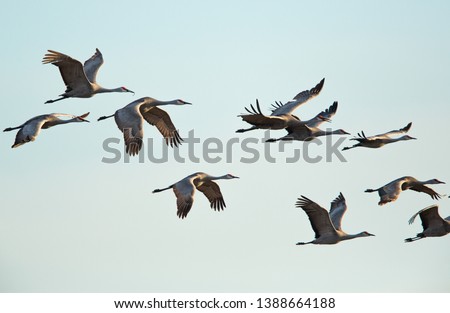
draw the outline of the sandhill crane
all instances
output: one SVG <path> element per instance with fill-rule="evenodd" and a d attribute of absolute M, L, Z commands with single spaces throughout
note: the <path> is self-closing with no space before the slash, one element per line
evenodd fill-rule
<path fill-rule="evenodd" d="M 412 216 L 409 221 L 409 225 L 413 223 L 417 215 L 420 215 L 421 220 L 423 228 L 423 232 L 418 233 L 416 237 L 410 238 L 405 239 L 405 242 L 411 242 L 428 237 L 439 237 L 447 235 L 450 231 L 450 215 L 444 219 L 439 215 L 438 209 L 438 205 L 432 205 L 421 210 Z"/>
<path fill-rule="evenodd" d="M 124 87 L 120 87 L 112 89 L 104 88 L 97 84 L 96 79 L 97 73 L 100 67 L 103 63 L 103 58 L 101 53 L 97 48 L 95 54 L 89 59 L 85 61 L 84 65 L 79 61 L 69 56 L 52 50 L 48 50 L 49 53 L 45 54 L 42 62 L 46 64 L 50 63 L 58 67 L 61 75 L 66 86 L 66 90 L 58 99 L 45 101 L 45 103 L 51 103 L 71 97 L 88 98 L 98 93 L 121 92 L 130 92 L 134 94 L 134 92 Z"/>
<path fill-rule="evenodd" d="M 302 91 L 295 96 L 294 99 L 284 104 L 276 102 L 276 105 L 273 105 L 272 114 L 269 116 L 263 115 L 259 106 L 259 102 L 257 99 L 256 102 L 257 110 L 251 104 L 251 109 L 245 108 L 245 110 L 250 114 L 245 114 L 237 115 L 245 121 L 253 126 L 247 129 L 240 129 L 235 132 L 240 133 L 256 129 L 283 129 L 291 125 L 291 123 L 298 121 L 298 117 L 292 114 L 295 109 L 304 103 L 318 95 L 322 89 L 324 84 L 324 78 L 317 85 L 309 90 Z"/>
<path fill-rule="evenodd" d="M 168 101 L 162 101 L 149 97 L 144 97 L 134 101 L 122 108 L 118 110 L 113 114 L 109 116 L 103 116 L 97 119 L 100 121 L 114 116 L 118 128 L 123 132 L 126 148 L 126 152 L 132 156 L 138 154 L 142 147 L 143 131 L 143 123 L 144 119 L 150 124 L 156 126 L 157 128 L 164 137 L 167 144 L 171 146 L 177 146 L 181 143 L 182 139 L 172 122 L 167 112 L 166 112 L 156 106 L 171 105 L 181 105 L 192 104 L 190 103 L 179 99 Z"/>
<path fill-rule="evenodd" d="M 433 190 L 425 185 L 430 184 L 446 184 L 438 179 L 432 179 L 425 181 L 419 181 L 413 177 L 409 176 L 405 176 L 397 179 L 377 189 L 368 189 L 364 192 L 373 192 L 377 191 L 380 197 L 380 201 L 378 203 L 380 206 L 390 202 L 394 201 L 399 197 L 400 193 L 404 190 L 410 189 L 418 192 L 422 192 L 426 193 L 431 196 L 432 199 L 438 199 L 442 196 Z"/>
<path fill-rule="evenodd" d="M 399 141 L 411 140 L 415 140 L 416 138 L 406 135 L 396 138 L 392 138 L 393 136 L 397 136 L 408 132 L 411 127 L 412 123 L 411 122 L 406 126 L 398 130 L 393 130 L 389 132 L 368 137 L 365 136 L 364 132 L 358 133 L 358 137 L 353 138 L 349 140 L 355 140 L 359 142 L 351 147 L 345 147 L 341 150 L 348 150 L 356 147 L 379 148 L 387 144 L 392 143 Z"/>
<path fill-rule="evenodd" d="M 291 125 L 286 128 L 288 134 L 280 138 L 276 139 L 269 139 L 265 142 L 273 142 L 281 140 L 284 141 L 298 140 L 299 141 L 308 141 L 312 140 L 317 137 L 336 134 L 341 135 L 350 135 L 342 129 L 340 129 L 329 131 L 328 130 L 324 131 L 317 127 L 325 121 L 331 121 L 331 119 L 335 114 L 337 110 L 338 104 L 336 100 L 329 108 L 321 112 L 313 118 L 307 121 L 296 121 L 291 123 Z"/>
<path fill-rule="evenodd" d="M 314 244 L 336 244 L 341 241 L 361 237 L 375 236 L 365 231 L 355 234 L 348 234 L 343 231 L 342 232 L 341 223 L 343 216 L 347 209 L 346 201 L 341 192 L 338 197 L 331 202 L 331 207 L 329 213 L 321 206 L 304 196 L 301 196 L 296 203 L 296 208 L 302 208 L 308 216 L 312 227 L 315 233 L 315 240 L 308 242 L 298 242 L 297 245 Z"/>
<path fill-rule="evenodd" d="M 226 206 L 218 184 L 212 180 L 229 179 L 235 179 L 240 177 L 229 174 L 221 176 L 211 176 L 202 172 L 197 172 L 186 177 L 176 183 L 169 186 L 169 187 L 161 189 L 156 189 L 152 192 L 155 193 L 170 189 L 173 189 L 177 199 L 177 216 L 183 219 L 187 216 L 193 204 L 195 189 L 201 191 L 209 200 L 211 208 L 217 211 L 223 210 Z"/>
<path fill-rule="evenodd" d="M 20 129 L 17 133 L 14 143 L 11 148 L 15 148 L 24 144 L 31 141 L 34 141 L 42 129 L 46 129 L 58 125 L 76 122 L 90 122 L 85 119 L 89 114 L 89 112 L 82 115 L 78 116 L 67 114 L 60 113 L 56 113 L 41 115 L 32 118 L 27 121 L 21 125 L 16 127 L 11 127 L 4 129 L 4 132 L 11 131 L 16 129 Z M 58 117 L 69 117 L 71 119 L 63 120 Z"/>

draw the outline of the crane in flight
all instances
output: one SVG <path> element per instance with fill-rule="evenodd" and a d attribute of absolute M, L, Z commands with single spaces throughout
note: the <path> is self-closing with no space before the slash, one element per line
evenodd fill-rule
<path fill-rule="evenodd" d="M 355 234 L 348 234 L 343 231 L 341 227 L 341 223 L 343 216 L 347 209 L 346 201 L 341 192 L 331 203 L 331 207 L 329 212 L 325 209 L 316 203 L 304 196 L 301 196 L 296 203 L 296 208 L 302 208 L 308 216 L 312 227 L 315 233 L 315 239 L 309 242 L 298 242 L 297 245 L 314 244 L 336 244 L 342 241 L 362 237 L 375 236 L 365 231 Z"/>
<path fill-rule="evenodd" d="M 283 104 L 280 101 L 273 105 L 272 112 L 270 116 L 263 115 L 259 106 L 259 101 L 255 100 L 257 108 L 250 104 L 250 109 L 246 108 L 244 109 L 250 114 L 245 114 L 237 115 L 240 117 L 246 122 L 252 125 L 252 127 L 245 129 L 240 129 L 235 132 L 241 133 L 257 129 L 284 129 L 290 126 L 300 120 L 298 117 L 292 114 L 299 106 L 305 103 L 319 94 L 323 87 L 325 79 L 322 79 L 316 86 L 308 90 L 303 91 L 297 94 L 293 99 Z"/>
<path fill-rule="evenodd" d="M 412 224 L 417 216 L 418 214 L 422 222 L 423 232 L 418 233 L 416 237 L 410 238 L 405 239 L 405 242 L 411 242 L 428 237 L 439 237 L 447 235 L 450 231 L 450 215 L 444 219 L 439 215 L 438 209 L 438 205 L 432 205 L 421 210 L 412 216 L 409 221 L 409 224 Z"/>
<path fill-rule="evenodd" d="M 161 192 L 172 188 L 177 199 L 177 216 L 182 219 L 186 218 L 193 204 L 195 190 L 199 190 L 206 196 L 210 203 L 211 208 L 217 211 L 223 210 L 226 206 L 219 185 L 213 180 L 230 179 L 237 179 L 238 177 L 231 174 L 227 174 L 222 176 L 212 176 L 202 172 L 197 172 L 186 177 L 176 183 L 171 185 L 166 188 L 153 190 L 153 193 Z"/>
<path fill-rule="evenodd" d="M 368 189 L 364 191 L 369 193 L 374 192 L 378 192 L 380 199 L 378 203 L 380 206 L 393 201 L 397 200 L 397 199 L 402 191 L 410 189 L 418 192 L 422 192 L 426 193 L 431 196 L 431 198 L 436 200 L 442 197 L 441 195 L 425 185 L 430 184 L 446 184 L 438 179 L 432 179 L 425 181 L 420 181 L 413 177 L 409 176 L 406 176 L 396 179 L 389 183 L 377 189 Z"/>
<path fill-rule="evenodd" d="M 32 118 L 28 120 L 24 123 L 16 127 L 9 127 L 3 130 L 6 132 L 14 130 L 19 129 L 16 135 L 15 141 L 11 148 L 15 148 L 20 146 L 30 141 L 34 141 L 42 129 L 46 129 L 58 125 L 71 123 L 78 122 L 90 122 L 85 119 L 89 114 L 89 112 L 79 116 L 69 114 L 59 113 L 46 114 L 37 116 Z M 69 119 L 62 119 L 59 117 L 69 117 Z"/>
<path fill-rule="evenodd" d="M 48 53 L 44 57 L 42 62 L 46 65 L 50 63 L 58 67 L 63 80 L 66 86 L 66 91 L 60 95 L 60 98 L 46 101 L 45 103 L 51 103 L 72 97 L 83 98 L 88 98 L 93 96 L 98 93 L 121 92 L 130 92 L 134 94 L 134 92 L 124 87 L 120 87 L 111 89 L 105 88 L 99 85 L 96 81 L 97 72 L 103 63 L 103 57 L 100 51 L 97 48 L 96 51 L 92 57 L 85 61 L 84 65 L 79 61 L 59 52 L 52 50 L 48 50 Z"/>
<path fill-rule="evenodd" d="M 410 140 L 415 140 L 416 138 L 407 135 L 400 136 L 400 135 L 407 133 L 412 125 L 412 121 L 406 126 L 398 130 L 394 130 L 385 133 L 367 137 L 364 132 L 358 133 L 358 137 L 353 138 L 349 139 L 352 140 L 359 141 L 351 147 L 345 147 L 341 150 L 348 150 L 356 147 L 379 148 L 387 144 L 394 143 L 394 142 Z M 399 135 L 400 137 L 392 138 Z"/>
<path fill-rule="evenodd" d="M 156 106 L 171 105 L 187 105 L 191 103 L 179 99 L 168 101 L 162 101 L 149 97 L 144 97 L 134 101 L 122 108 L 118 110 L 113 114 L 108 116 L 103 116 L 97 119 L 100 121 L 108 118 L 115 117 L 115 121 L 118 127 L 123 133 L 127 153 L 132 156 L 138 154 L 142 147 L 142 142 L 144 134 L 143 128 L 144 120 L 150 124 L 155 126 L 164 137 L 167 145 L 173 146 L 178 146 L 182 140 L 168 113 Z"/>
<path fill-rule="evenodd" d="M 291 123 L 285 130 L 289 133 L 281 138 L 275 139 L 271 138 L 266 140 L 266 142 L 287 141 L 297 140 L 300 141 L 308 141 L 312 140 L 317 137 L 337 134 L 338 135 L 349 135 L 349 133 L 342 129 L 332 130 L 322 130 L 318 128 L 324 121 L 331 122 L 331 118 L 335 115 L 338 107 L 338 103 L 336 100 L 329 108 L 321 112 L 311 119 L 306 121 L 297 120 Z"/>

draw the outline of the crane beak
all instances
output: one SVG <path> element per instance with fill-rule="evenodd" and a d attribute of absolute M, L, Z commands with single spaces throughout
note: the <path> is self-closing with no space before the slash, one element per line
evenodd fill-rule
<path fill-rule="evenodd" d="M 192 103 L 184 101 L 184 104 L 188 105 L 192 105 Z"/>
<path fill-rule="evenodd" d="M 123 87 L 123 88 L 126 92 L 133 93 L 134 96 L 135 94 L 135 92 L 130 90 Z"/>

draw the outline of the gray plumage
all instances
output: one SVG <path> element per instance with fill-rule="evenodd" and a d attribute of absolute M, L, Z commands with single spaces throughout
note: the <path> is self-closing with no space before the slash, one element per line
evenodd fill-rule
<path fill-rule="evenodd" d="M 409 221 L 409 224 L 412 224 L 417 216 L 418 214 L 422 222 L 423 232 L 417 234 L 417 236 L 415 237 L 405 239 L 405 242 L 411 242 L 428 237 L 439 237 L 447 235 L 450 231 L 450 215 L 444 219 L 439 215 L 438 209 L 438 205 L 432 205 L 421 210 L 412 216 Z"/>
<path fill-rule="evenodd" d="M 166 188 L 160 189 L 155 189 L 152 193 L 157 193 L 169 189 L 173 189 L 177 199 L 177 216 L 182 219 L 186 218 L 192 207 L 194 200 L 194 196 L 195 190 L 199 190 L 206 196 L 210 203 L 211 208 L 217 211 L 223 210 L 226 206 L 219 185 L 212 180 L 229 179 L 234 179 L 239 177 L 229 174 L 221 176 L 211 176 L 202 172 L 198 172 L 192 174 L 173 184 Z"/>
<path fill-rule="evenodd" d="M 408 125 L 403 128 L 397 130 L 393 130 L 385 133 L 367 137 L 364 132 L 358 133 L 358 137 L 353 138 L 349 140 L 359 141 L 356 144 L 350 147 L 345 147 L 341 150 L 347 150 L 358 147 L 377 148 L 383 147 L 384 145 L 400 141 L 415 140 L 416 138 L 407 135 L 400 136 L 400 135 L 407 133 L 410 129 L 412 125 L 411 121 Z M 392 138 L 399 135 L 400 137 Z"/>
<path fill-rule="evenodd" d="M 149 97 L 143 97 L 132 102 L 117 111 L 113 115 L 100 117 L 98 121 L 106 119 L 114 116 L 118 128 L 123 132 L 126 148 L 126 152 L 130 155 L 137 155 L 142 147 L 142 142 L 144 134 L 143 128 L 144 120 L 158 129 L 165 139 L 166 143 L 172 146 L 177 146 L 181 143 L 182 139 L 167 113 L 156 106 L 171 105 L 181 105 L 192 104 L 190 103 L 179 99 L 168 101 L 162 101 Z"/>
<path fill-rule="evenodd" d="M 58 67 L 63 80 L 66 86 L 66 90 L 58 99 L 45 101 L 45 103 L 51 103 L 71 97 L 84 98 L 88 98 L 98 93 L 121 92 L 130 92 L 134 94 L 134 92 L 124 87 L 120 87 L 111 89 L 105 88 L 99 85 L 96 81 L 96 77 L 99 69 L 103 63 L 103 57 L 100 51 L 97 48 L 95 54 L 83 64 L 79 61 L 59 52 L 52 50 L 48 50 L 43 59 L 43 64 L 48 64 L 50 63 Z"/>
<path fill-rule="evenodd" d="M 399 196 L 402 191 L 410 189 L 418 192 L 422 192 L 426 193 L 431 196 L 432 199 L 437 199 L 441 198 L 441 195 L 425 185 L 430 184 L 446 184 L 438 179 L 432 179 L 425 181 L 420 181 L 413 177 L 409 176 L 406 176 L 396 179 L 389 183 L 377 189 L 368 189 L 364 192 L 378 192 L 380 199 L 377 205 L 383 205 L 387 203 L 395 201 Z"/>
<path fill-rule="evenodd" d="M 89 114 L 89 112 L 79 116 L 61 113 L 56 113 L 41 115 L 32 118 L 27 121 L 21 125 L 16 127 L 11 127 L 4 129 L 4 132 L 11 131 L 16 129 L 20 129 L 19 130 L 16 135 L 15 141 L 11 148 L 15 148 L 20 146 L 30 141 L 34 141 L 42 129 L 46 129 L 58 125 L 76 122 L 90 122 L 85 119 Z M 64 120 L 59 117 L 70 117 L 70 119 Z"/>
<path fill-rule="evenodd" d="M 299 141 L 309 141 L 321 136 L 334 135 L 334 134 L 341 135 L 348 135 L 349 133 L 342 129 L 332 130 L 331 131 L 327 130 L 325 131 L 318 128 L 322 123 L 326 121 L 330 122 L 333 116 L 337 113 L 338 103 L 336 100 L 329 108 L 321 112 L 311 119 L 306 121 L 302 121 L 298 120 L 290 124 L 285 130 L 289 133 L 281 138 L 275 139 L 269 139 L 265 142 L 290 141 L 294 140 Z"/>
<path fill-rule="evenodd" d="M 336 244 L 342 241 L 362 237 L 375 236 L 365 231 L 355 234 L 348 234 L 343 231 L 341 227 L 341 223 L 343 216 L 347 209 L 346 201 L 341 192 L 338 197 L 332 201 L 329 213 L 328 211 L 316 203 L 304 196 L 301 196 L 296 203 L 296 208 L 302 208 L 308 216 L 312 227 L 315 233 L 315 240 L 308 242 L 298 242 L 297 245 L 314 244 Z"/>
<path fill-rule="evenodd" d="M 242 119 L 244 121 L 252 125 L 250 128 L 237 130 L 236 132 L 240 133 L 256 129 L 285 129 L 300 119 L 297 116 L 293 115 L 293 111 L 303 104 L 315 97 L 321 92 L 324 84 L 324 79 L 322 79 L 316 86 L 308 90 L 303 91 L 297 94 L 294 99 L 283 104 L 277 102 L 273 107 L 272 112 L 270 116 L 264 115 L 261 110 L 258 99 L 256 102 L 256 109 L 252 104 L 249 108 L 244 109 L 249 113 L 239 115 Z"/>

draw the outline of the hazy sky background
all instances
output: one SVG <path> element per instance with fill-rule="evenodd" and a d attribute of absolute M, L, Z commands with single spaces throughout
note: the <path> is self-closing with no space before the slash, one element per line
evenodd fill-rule
<path fill-rule="evenodd" d="M 12 150 L 15 132 L 2 133 L 0 141 L 1 172 L 0 181 L 0 292 L 450 292 L 450 236 L 405 244 L 403 240 L 421 231 L 420 219 L 408 226 L 408 219 L 417 211 L 436 202 L 427 195 L 407 191 L 395 202 L 379 208 L 377 195 L 362 192 L 368 188 L 376 188 L 407 174 L 422 180 L 437 178 L 450 183 L 448 160 L 449 149 L 450 79 L 449 1 L 221 1 L 38 1 L 6 1 L 0 10 L 3 106 L 0 128 L 19 125 L 35 115 L 56 112 L 79 114 L 90 112 L 91 123 L 65 125 L 42 131 L 36 141 Z M 271 144 L 276 164 L 262 159 L 253 164 L 241 164 L 240 157 L 251 157 L 234 144 L 232 162 L 177 163 L 171 156 L 166 163 L 139 162 L 104 164 L 102 158 L 112 156 L 101 148 L 105 138 L 123 138 L 112 119 L 96 123 L 98 116 L 108 115 L 139 97 L 148 96 L 163 100 L 183 99 L 195 105 L 165 107 L 183 138 L 193 129 L 202 142 L 209 137 L 219 138 L 225 143 L 232 138 L 263 138 L 262 130 L 237 135 L 234 130 L 249 126 L 237 117 L 257 97 L 266 113 L 273 100 L 287 101 L 300 91 L 311 88 L 325 76 L 326 82 L 320 95 L 294 112 L 303 119 L 308 119 L 338 100 L 339 109 L 330 127 L 342 128 L 354 135 L 362 130 L 371 135 L 413 124 L 409 134 L 419 139 L 390 145 L 378 150 L 360 148 L 343 152 L 347 161 L 285 164 L 294 148 L 303 148 L 302 141 L 288 145 L 284 153 Z M 46 106 L 44 101 L 56 98 L 65 88 L 56 66 L 40 64 L 47 48 L 65 53 L 83 62 L 99 47 L 105 60 L 97 81 L 106 88 L 125 86 L 137 94 L 101 94 L 89 99 L 69 99 Z M 296 241 L 310 241 L 315 237 L 305 213 L 294 206 L 297 197 L 304 195 L 326 207 L 342 191 L 349 207 L 342 224 L 348 234 L 367 230 L 377 237 L 356 239 L 333 246 L 295 246 Z M 219 182 L 228 208 L 218 214 L 209 208 L 208 200 L 199 192 L 187 220 L 177 219 L 174 193 L 151 194 L 152 189 L 165 187 L 198 170 L 217 175 L 232 173 L 242 179 Z M 145 137 L 156 139 L 155 156 L 161 155 L 160 135 L 154 126 L 145 125 Z M 450 216 L 450 199 L 439 200 L 441 216 Z M 311 147 L 311 156 L 326 156 L 326 146 Z M 438 193 L 450 193 L 448 184 L 433 186 Z M 180 155 L 188 157 L 188 145 L 180 146 Z M 202 143 L 195 145 L 196 156 L 202 156 Z M 262 154 L 264 144 L 250 145 Z M 283 136 L 285 131 L 272 131 L 273 138 Z"/>

